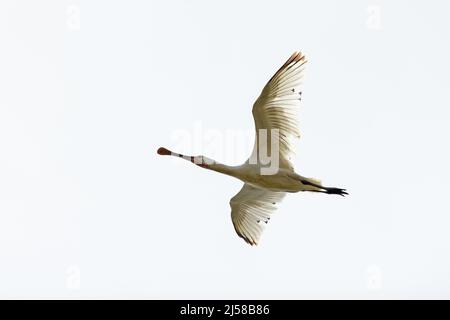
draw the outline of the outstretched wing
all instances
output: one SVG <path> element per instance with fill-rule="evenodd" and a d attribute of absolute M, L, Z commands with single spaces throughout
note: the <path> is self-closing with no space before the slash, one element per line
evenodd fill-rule
<path fill-rule="evenodd" d="M 280 168 L 293 170 L 291 159 L 295 154 L 294 141 L 301 136 L 298 127 L 298 118 L 297 113 L 299 108 L 301 97 L 301 81 L 303 77 L 303 72 L 306 61 L 305 56 L 299 52 L 295 52 L 274 75 L 265 86 L 260 95 L 254 104 L 252 111 L 255 123 L 256 133 L 255 146 L 252 155 L 253 159 L 259 159 L 259 147 L 261 144 L 259 141 L 259 129 L 267 129 L 267 154 L 271 155 L 270 133 L 272 129 L 279 129 L 279 158 Z"/>
<path fill-rule="evenodd" d="M 245 183 L 241 190 L 231 199 L 230 204 L 232 211 L 231 216 L 234 227 L 238 235 L 251 245 L 256 245 L 265 226 L 270 219 L 270 214 L 276 210 L 276 204 L 280 202 L 285 196 L 285 192 L 275 192 L 254 187 Z"/>

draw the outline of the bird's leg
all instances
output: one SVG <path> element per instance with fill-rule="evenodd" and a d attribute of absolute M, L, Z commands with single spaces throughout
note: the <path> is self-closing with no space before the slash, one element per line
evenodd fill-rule
<path fill-rule="evenodd" d="M 324 187 L 326 191 L 324 191 L 328 194 L 337 194 L 343 196 L 348 195 L 348 192 L 347 194 L 346 189 L 337 188 L 333 187 Z"/>
<path fill-rule="evenodd" d="M 300 180 L 302 184 L 307 185 L 309 185 L 320 189 L 322 190 L 310 190 L 316 192 L 320 192 L 330 194 L 337 194 L 343 196 L 348 195 L 348 194 L 345 189 L 338 188 L 332 187 L 325 187 L 305 179 L 301 179 L 303 180 Z"/>

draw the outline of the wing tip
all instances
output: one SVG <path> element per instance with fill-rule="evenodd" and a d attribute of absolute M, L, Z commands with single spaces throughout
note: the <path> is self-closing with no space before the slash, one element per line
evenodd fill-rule
<path fill-rule="evenodd" d="M 294 52 L 291 56 L 286 62 L 286 64 L 292 63 L 293 62 L 297 62 L 302 60 L 306 60 L 306 56 L 300 51 L 294 51 Z"/>
<path fill-rule="evenodd" d="M 245 242 L 253 247 L 258 245 L 259 239 L 252 239 L 254 238 L 250 236 L 250 237 L 237 227 L 233 222 L 234 227 L 237 235 L 245 241 Z"/>
<path fill-rule="evenodd" d="M 306 57 L 301 51 L 294 51 L 294 52 L 290 57 L 280 68 L 272 77 L 269 81 L 270 82 L 286 68 L 292 64 L 293 63 L 295 64 L 299 62 L 302 62 L 302 65 L 306 63 L 307 62 Z"/>
<path fill-rule="evenodd" d="M 251 239 L 244 237 L 242 237 L 245 241 L 246 242 L 253 247 L 253 246 L 257 246 L 258 245 L 258 241 L 256 240 Z"/>

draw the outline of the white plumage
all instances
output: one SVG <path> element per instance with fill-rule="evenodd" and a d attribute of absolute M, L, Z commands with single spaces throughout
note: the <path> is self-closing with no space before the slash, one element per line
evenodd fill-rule
<path fill-rule="evenodd" d="M 311 191 L 332 194 L 347 195 L 346 189 L 324 187 L 318 180 L 301 176 L 294 172 L 293 159 L 295 155 L 295 142 L 300 136 L 298 125 L 298 112 L 302 92 L 300 88 L 306 61 L 305 56 L 296 51 L 282 66 L 269 81 L 254 104 L 252 111 L 256 128 L 255 146 L 250 157 L 243 165 L 234 167 L 218 163 L 203 156 L 191 157 L 172 152 L 165 148 L 158 148 L 158 154 L 180 157 L 192 162 L 201 167 L 236 177 L 244 182 L 244 186 L 230 201 L 232 221 L 237 234 L 249 244 L 254 245 L 258 244 L 262 232 L 270 217 L 287 192 Z M 278 156 L 278 166 L 271 172 L 274 156 Z M 272 162 L 266 163 L 269 154 Z"/>
<path fill-rule="evenodd" d="M 298 111 L 302 93 L 301 88 L 301 81 L 303 77 L 303 72 L 306 61 L 305 56 L 296 52 L 287 61 L 275 74 L 269 81 L 263 89 L 260 95 L 254 104 L 252 112 L 254 118 L 256 131 L 263 129 L 278 129 L 280 140 L 280 168 L 293 169 L 291 159 L 295 154 L 295 139 L 300 137 L 300 132 L 298 126 Z M 255 140 L 258 141 L 258 134 Z"/>
<path fill-rule="evenodd" d="M 253 245 L 257 244 L 265 224 L 267 224 L 270 219 L 270 215 L 276 208 L 276 204 L 280 202 L 284 197 L 285 193 L 254 187 L 249 184 L 245 183 L 240 192 L 231 199 L 230 204 L 232 210 L 231 215 L 233 224 L 238 235 L 242 237 L 244 240 Z"/>

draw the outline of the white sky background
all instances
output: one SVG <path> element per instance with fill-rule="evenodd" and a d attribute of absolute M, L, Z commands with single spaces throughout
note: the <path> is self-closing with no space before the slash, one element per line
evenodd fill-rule
<path fill-rule="evenodd" d="M 407 1 L 75 1 L 1 1 L 0 14 L 0 297 L 179 298 L 450 298 L 450 208 L 448 202 L 449 156 L 449 34 L 448 6 L 445 2 Z M 156 149 L 162 145 L 186 154 L 202 153 L 221 162 L 240 164 L 250 155 L 252 140 L 232 138 L 253 131 L 251 108 L 262 87 L 294 50 L 302 50 L 308 58 L 301 113 L 301 132 L 296 169 L 300 174 L 321 179 L 325 185 L 348 188 L 349 197 L 302 193 L 288 195 L 265 230 L 259 247 L 250 247 L 235 234 L 230 217 L 229 199 L 241 189 L 242 182 L 194 166 L 184 161 L 156 156 Z"/>

